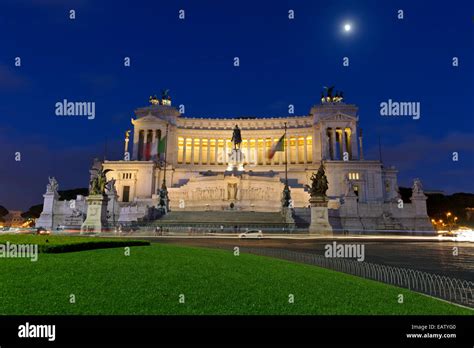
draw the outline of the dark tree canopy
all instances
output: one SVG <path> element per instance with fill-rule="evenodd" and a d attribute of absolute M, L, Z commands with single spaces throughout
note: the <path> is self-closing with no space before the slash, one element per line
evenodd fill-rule
<path fill-rule="evenodd" d="M 39 218 L 40 215 L 43 209 L 43 204 L 39 204 L 31 207 L 26 211 L 21 214 L 22 217 L 26 219 L 31 218 Z"/>
<path fill-rule="evenodd" d="M 67 200 L 76 199 L 76 196 L 79 195 L 87 196 L 89 193 L 88 188 L 75 188 L 77 189 L 63 190 L 58 191 L 61 200 Z"/>
<path fill-rule="evenodd" d="M 465 224 L 465 223 L 469 224 L 466 214 L 466 208 L 474 208 L 474 194 L 470 193 L 455 193 L 451 195 L 445 195 L 441 193 L 425 193 L 427 200 L 427 211 L 430 218 L 439 219 L 444 219 L 447 212 L 451 212 L 455 216 L 459 217 L 459 222 Z M 411 203 L 410 199 L 412 192 L 411 188 L 400 187 L 399 191 L 403 201 L 406 203 Z"/>
<path fill-rule="evenodd" d="M 8 214 L 9 212 L 6 208 L 0 205 L 0 217 L 2 217 Z"/>
<path fill-rule="evenodd" d="M 86 196 L 88 195 L 88 188 L 75 188 L 77 189 L 63 190 L 58 191 L 59 197 L 60 195 L 60 200 L 69 200 L 76 199 L 77 195 L 81 195 Z M 26 211 L 20 215 L 24 218 L 38 218 L 43 210 L 43 204 L 39 204 L 32 206 Z M 0 208 L 0 216 L 2 216 L 1 213 L 1 205 Z"/>

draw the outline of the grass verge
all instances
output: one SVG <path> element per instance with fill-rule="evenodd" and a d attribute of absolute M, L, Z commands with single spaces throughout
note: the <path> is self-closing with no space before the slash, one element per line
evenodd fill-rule
<path fill-rule="evenodd" d="M 313 266 L 248 254 L 234 256 L 233 252 L 171 245 L 152 244 L 146 247 L 132 247 L 130 255 L 126 256 L 123 249 L 118 248 L 59 254 L 41 254 L 36 263 L 25 259 L 0 259 L 0 314 L 18 315 L 95 314 L 127 315 L 132 314 L 282 314 L 286 315 L 301 314 L 305 315 L 386 314 L 402 315 L 427 314 L 440 315 L 473 314 L 471 310 L 460 307 L 404 289 Z M 397 303 L 400 293 L 404 298 L 404 303 Z M 294 304 L 289 301 L 290 295 L 294 295 Z M 70 303 L 73 294 L 76 303 Z"/>

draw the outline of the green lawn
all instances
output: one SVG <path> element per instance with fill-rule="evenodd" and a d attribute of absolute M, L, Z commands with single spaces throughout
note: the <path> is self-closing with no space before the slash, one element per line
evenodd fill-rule
<path fill-rule="evenodd" d="M 474 314 L 471 310 L 465 309 L 406 290 L 312 266 L 253 255 L 234 256 L 233 252 L 156 244 L 149 246 L 131 247 L 131 256 L 125 256 L 123 248 L 104 249 L 60 254 L 41 254 L 36 263 L 26 259 L 0 259 L 0 314 L 262 314 Z M 180 293 L 185 295 L 185 304 L 178 303 Z M 404 304 L 397 303 L 399 293 L 404 295 Z M 71 293 L 75 295 L 76 304 L 69 303 Z M 289 293 L 294 295 L 294 304 L 288 303 Z"/>

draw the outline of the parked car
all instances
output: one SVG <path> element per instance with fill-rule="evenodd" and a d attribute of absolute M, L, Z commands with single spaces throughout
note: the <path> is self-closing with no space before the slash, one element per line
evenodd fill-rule
<path fill-rule="evenodd" d="M 470 229 L 459 229 L 456 234 L 454 238 L 457 241 L 463 241 L 470 242 L 474 242 L 474 231 Z"/>
<path fill-rule="evenodd" d="M 42 227 L 38 227 L 40 228 L 37 228 L 36 233 L 38 235 L 50 235 L 51 233 L 51 231 L 46 229 Z"/>
<path fill-rule="evenodd" d="M 238 235 L 240 239 L 249 238 L 254 238 L 259 239 L 263 238 L 263 234 L 262 230 L 258 230 L 254 229 L 256 230 L 249 230 L 245 232 Z"/>

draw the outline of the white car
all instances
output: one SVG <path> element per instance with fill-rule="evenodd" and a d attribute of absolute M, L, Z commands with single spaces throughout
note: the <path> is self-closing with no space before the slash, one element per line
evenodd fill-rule
<path fill-rule="evenodd" d="M 244 238 L 254 238 L 259 239 L 263 238 L 263 235 L 262 230 L 249 230 L 245 232 L 240 234 L 239 233 L 239 238 L 243 239 Z"/>
<path fill-rule="evenodd" d="M 459 241 L 474 242 L 474 231 L 470 230 L 459 230 L 459 232 L 457 232 L 454 238 L 455 241 Z"/>

